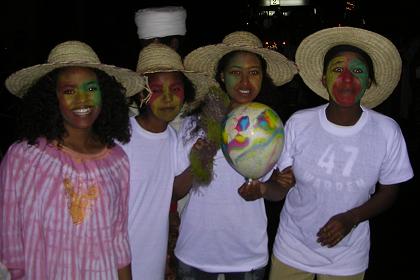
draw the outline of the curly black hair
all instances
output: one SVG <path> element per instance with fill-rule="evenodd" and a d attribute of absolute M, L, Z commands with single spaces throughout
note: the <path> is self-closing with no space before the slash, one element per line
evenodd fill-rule
<path fill-rule="evenodd" d="M 182 74 L 183 83 L 184 87 L 184 103 L 188 104 L 194 100 L 196 95 L 196 90 L 192 82 L 181 72 Z M 137 109 L 140 115 L 143 114 L 146 110 L 147 106 L 144 106 L 140 107 L 141 95 L 142 94 L 147 94 L 146 88 L 145 90 L 144 88 L 143 92 L 138 93 L 135 95 L 130 97 L 129 102 L 133 108 Z"/>
<path fill-rule="evenodd" d="M 55 140 L 62 144 L 64 138 L 67 134 L 59 106 L 56 90 L 59 72 L 62 68 L 58 68 L 45 75 L 35 82 L 28 90 L 22 99 L 21 113 L 18 116 L 18 140 L 22 141 L 26 140 L 29 144 L 34 145 L 39 137 L 45 137 L 48 142 Z M 100 114 L 93 125 L 92 130 L 99 141 L 108 147 L 113 147 L 115 144 L 115 139 L 125 144 L 130 140 L 131 134 L 129 122 L 128 105 L 125 95 L 125 88 L 115 78 L 100 70 L 92 68 L 96 75 L 102 92 L 102 102 Z"/>

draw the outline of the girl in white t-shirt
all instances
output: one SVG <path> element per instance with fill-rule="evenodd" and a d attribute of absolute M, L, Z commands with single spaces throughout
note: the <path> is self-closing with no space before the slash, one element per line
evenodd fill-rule
<path fill-rule="evenodd" d="M 296 51 L 296 62 L 303 80 L 315 93 L 330 101 L 326 104 L 297 112 L 290 117 L 286 124 L 285 146 L 278 164 L 280 168 L 292 165 L 297 184 L 287 195 L 280 217 L 280 222 L 274 245 L 270 279 L 320 279 L 337 279 L 362 280 L 368 266 L 370 242 L 369 219 L 384 211 L 392 205 L 396 198 L 399 184 L 413 177 L 413 171 L 409 159 L 404 138 L 398 125 L 394 120 L 370 109 L 378 105 L 390 95 L 399 81 L 401 70 L 401 59 L 397 49 L 389 40 L 378 34 L 362 29 L 347 27 L 338 27 L 321 30 L 305 38 Z"/>
<path fill-rule="evenodd" d="M 132 259 L 131 267 L 133 279 L 162 280 L 165 276 L 165 265 L 167 257 L 168 234 L 169 224 L 168 215 L 170 207 L 174 177 L 183 171 L 189 164 L 187 160 L 183 161 L 180 152 L 175 129 L 168 125 L 179 113 L 184 103 L 188 103 L 194 100 L 195 95 L 200 96 L 206 87 L 200 87 L 208 81 L 204 75 L 190 71 L 185 71 L 181 58 L 177 52 L 168 46 L 158 43 L 151 43 L 140 51 L 136 72 L 146 78 L 147 85 L 145 90 L 132 97 L 139 114 L 130 118 L 132 133 L 130 142 L 122 146 L 130 161 L 130 183 L 128 228 Z"/>
<path fill-rule="evenodd" d="M 296 72 L 295 65 L 278 52 L 263 48 L 260 40 L 252 33 L 239 31 L 227 35 L 221 44 L 211 45 L 196 49 L 185 57 L 186 69 L 205 72 L 217 80 L 221 90 L 211 89 L 206 99 L 197 107 L 189 108 L 190 113 L 181 126 L 179 137 L 184 145 L 186 158 L 190 156 L 192 166 L 174 180 L 174 196 L 179 198 L 189 192 L 189 198 L 181 214 L 180 232 L 175 250 L 178 261 L 177 279 L 216 279 L 220 275 L 224 275 L 225 279 L 263 279 L 268 258 L 267 217 L 260 187 L 270 184 L 276 185 L 283 196 L 293 184 L 293 177 L 290 170 L 278 175 L 279 171 L 266 183 L 260 182 L 269 179 L 253 180 L 251 184 L 247 184 L 242 176 L 231 167 L 217 144 L 217 137 L 212 138 L 212 124 L 221 125 L 221 119 L 231 110 L 239 106 L 253 101 L 269 93 L 273 93 L 274 85 L 281 85 L 290 81 Z M 199 173 L 193 157 L 198 154 L 198 160 L 209 174 Z M 247 201 L 240 196 L 245 195 L 252 197 L 252 201 Z M 184 182 L 193 179 L 194 187 Z"/>

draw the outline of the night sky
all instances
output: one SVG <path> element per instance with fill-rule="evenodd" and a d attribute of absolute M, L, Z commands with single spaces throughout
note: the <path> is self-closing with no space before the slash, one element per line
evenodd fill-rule
<path fill-rule="evenodd" d="M 331 27 L 339 24 L 360 25 L 363 19 L 364 28 L 381 33 L 391 39 L 404 54 L 407 48 L 415 38 L 420 38 L 420 10 L 414 7 L 417 1 L 402 1 L 364 0 L 355 1 L 358 9 L 350 15 L 345 9 L 345 1 L 339 0 L 322 1 L 318 0 L 310 1 L 318 10 L 317 16 L 311 15 L 309 9 L 295 10 L 294 16 L 277 21 L 268 27 L 261 26 L 259 21 L 249 17 L 249 11 L 258 0 L 221 1 L 217 0 L 197 1 L 156 1 L 141 0 L 133 1 L 117 0 L 87 1 L 79 0 L 66 1 L 52 0 L 24 1 L 17 0 L 2 0 L 0 6 L 0 77 L 1 81 L 0 106 L 0 114 L 2 127 L 1 148 L 3 152 L 14 139 L 13 128 L 19 101 L 5 90 L 4 79 L 13 72 L 22 68 L 45 62 L 49 52 L 56 44 L 68 40 L 81 40 L 91 45 L 104 63 L 135 69 L 140 45 L 137 37 L 134 15 L 137 10 L 144 7 L 182 4 L 187 10 L 187 37 L 185 45 L 186 52 L 203 45 L 220 42 L 224 35 L 236 30 L 245 29 L 252 31 L 262 38 L 285 39 L 289 42 L 297 44 L 305 36 L 324 27 Z M 418 236 L 414 231 L 414 224 L 419 221 L 417 202 L 418 192 L 416 183 L 410 183 L 401 192 L 401 197 L 395 206 L 386 213 L 374 219 L 372 239 L 372 254 L 370 267 L 366 279 L 390 279 L 392 275 L 398 279 L 419 279 L 420 273 L 414 258 L 419 249 L 418 244 Z M 419 97 L 416 105 L 404 109 L 401 105 L 401 98 L 399 94 L 395 94 L 378 109 L 397 120 L 405 133 L 413 159 L 418 156 L 420 121 Z M 419 50 L 413 60 L 418 67 L 420 64 Z"/>

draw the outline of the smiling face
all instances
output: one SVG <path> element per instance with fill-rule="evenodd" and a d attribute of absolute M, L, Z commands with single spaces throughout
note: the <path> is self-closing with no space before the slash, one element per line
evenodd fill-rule
<path fill-rule="evenodd" d="M 182 107 L 184 100 L 184 86 L 182 74 L 179 72 L 160 72 L 158 73 L 148 74 L 148 81 L 152 94 L 148 105 L 155 117 L 163 121 L 168 122 L 172 121 L 179 113 Z"/>
<path fill-rule="evenodd" d="M 370 86 L 371 82 L 369 75 L 367 63 L 357 53 L 349 51 L 341 52 L 331 59 L 327 66 L 327 68 L 323 77 L 322 81 L 328 92 L 331 100 L 337 104 L 344 107 L 348 107 L 360 104 L 360 101 L 366 91 Z"/>
<path fill-rule="evenodd" d="M 90 129 L 100 113 L 101 107 L 101 90 L 95 73 L 92 69 L 81 67 L 67 67 L 60 70 L 57 82 L 57 94 L 60 110 L 64 120 L 64 126 L 79 129 Z"/>
<path fill-rule="evenodd" d="M 235 108 L 240 105 L 251 102 L 255 99 L 260 92 L 263 78 L 263 72 L 261 62 L 257 55 L 249 52 L 238 52 L 230 59 L 221 73 L 221 79 L 225 85 L 226 91 L 231 100 L 231 107 Z"/>

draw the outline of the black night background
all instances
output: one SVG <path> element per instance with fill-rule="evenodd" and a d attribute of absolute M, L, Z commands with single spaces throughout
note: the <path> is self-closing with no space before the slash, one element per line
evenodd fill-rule
<path fill-rule="evenodd" d="M 187 35 L 184 48 L 184 54 L 200 46 L 220 42 L 226 34 L 236 30 L 249 30 L 259 36 L 269 46 L 274 47 L 294 61 L 294 51 L 301 40 L 312 32 L 328 27 L 347 25 L 366 28 L 386 36 L 399 48 L 403 61 L 403 71 L 400 83 L 389 99 L 375 109 L 393 118 L 398 122 L 405 136 L 415 174 L 419 166 L 420 131 L 420 9 L 415 8 L 416 1 L 349 0 L 307 1 L 309 6 L 272 8 L 260 6 L 260 0 L 222 1 L 149 1 L 145 0 L 129 1 L 101 1 L 77 0 L 67 1 L 39 0 L 35 1 L 13 0 L 2 0 L 0 7 L 0 103 L 1 144 L 0 152 L 5 153 L 9 145 L 15 140 L 14 127 L 16 115 L 19 109 L 19 99 L 7 92 L 3 82 L 8 75 L 22 68 L 45 62 L 49 52 L 56 44 L 68 40 L 81 40 L 92 46 L 104 63 L 135 69 L 140 46 L 134 21 L 134 13 L 141 8 L 166 5 L 183 5 L 187 10 Z M 416 177 L 410 181 L 401 185 L 399 198 L 392 208 L 371 220 L 371 258 L 365 279 L 420 279 L 420 274 L 416 254 L 419 250 L 419 239 L 416 221 L 419 221 L 418 181 Z M 308 90 L 297 75 L 293 81 L 280 89 L 281 99 L 273 99 L 271 106 L 285 110 L 279 114 L 285 118 L 298 109 L 314 106 L 324 102 Z M 268 234 L 275 234 L 277 215 L 281 208 L 281 203 L 267 203 L 267 208 L 272 215 Z M 278 11 L 275 16 L 268 16 L 269 9 Z"/>

